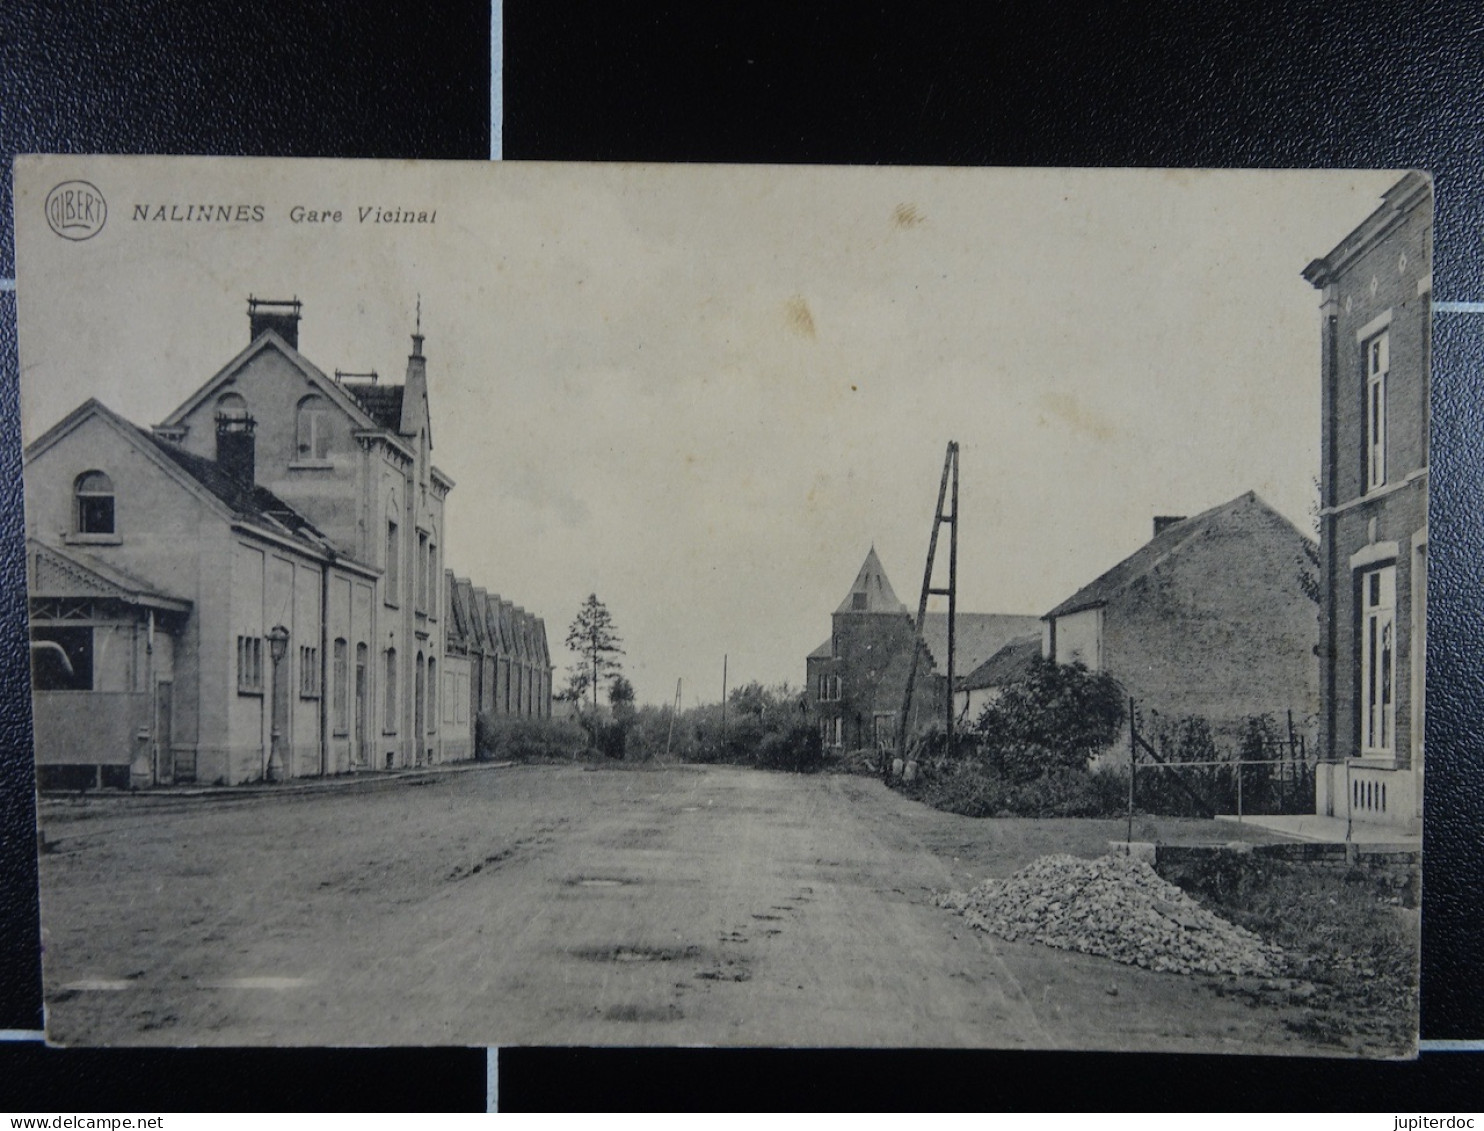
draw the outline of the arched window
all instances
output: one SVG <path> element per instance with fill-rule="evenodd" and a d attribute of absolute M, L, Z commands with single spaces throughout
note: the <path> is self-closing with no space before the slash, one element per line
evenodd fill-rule
<path fill-rule="evenodd" d="M 386 518 L 384 562 L 384 603 L 390 606 L 400 606 L 400 581 L 401 545 L 396 494 L 389 495 Z"/>
<path fill-rule="evenodd" d="M 216 408 L 218 417 L 234 420 L 243 420 L 250 416 L 246 400 L 241 395 L 234 392 L 228 392 L 219 397 L 216 403 Z"/>
<path fill-rule="evenodd" d="M 348 641 L 343 638 L 336 638 L 333 643 L 333 686 L 332 693 L 333 725 L 335 734 L 340 735 L 348 733 L 349 727 L 349 654 Z"/>
<path fill-rule="evenodd" d="M 300 399 L 297 409 L 297 458 L 301 460 L 322 460 L 327 458 L 329 450 L 329 404 L 325 398 L 315 393 Z"/>
<path fill-rule="evenodd" d="M 101 471 L 87 471 L 77 479 L 75 485 L 75 523 L 77 532 L 81 534 L 116 534 L 114 487 L 109 476 Z"/>
<path fill-rule="evenodd" d="M 384 692 L 385 715 L 384 720 L 384 733 L 397 734 L 397 657 L 395 648 L 388 648 L 385 653 L 386 682 Z"/>
<path fill-rule="evenodd" d="M 438 720 L 438 687 L 436 659 L 429 657 L 427 665 L 427 702 L 426 713 L 428 734 L 436 733 Z"/>
<path fill-rule="evenodd" d="M 414 703 L 414 738 L 420 741 L 425 733 L 425 717 L 424 713 L 425 703 L 425 662 L 422 653 L 418 653 L 415 662 Z"/>

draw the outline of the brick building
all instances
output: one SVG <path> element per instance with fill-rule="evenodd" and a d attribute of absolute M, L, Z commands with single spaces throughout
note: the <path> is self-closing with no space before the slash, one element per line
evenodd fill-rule
<path fill-rule="evenodd" d="M 43 784 L 86 776 L 114 783 L 237 782 L 419 765 L 470 756 L 472 720 L 448 728 L 443 694 L 460 680 L 445 669 L 444 502 L 454 483 L 433 464 L 424 337 L 415 332 L 402 383 L 384 383 L 375 375 L 326 374 L 297 351 L 301 304 L 249 300 L 249 344 L 159 425 L 145 431 L 91 399 L 28 446 L 25 475 L 37 758 Z"/>
<path fill-rule="evenodd" d="M 451 663 L 459 664 L 460 682 L 454 693 L 460 705 L 445 704 L 445 711 L 472 718 L 514 716 L 543 719 L 552 717 L 552 664 L 543 619 L 511 604 L 449 571 L 445 580 L 449 596 L 449 630 L 447 648 Z"/>
<path fill-rule="evenodd" d="M 946 686 L 948 624 L 946 614 L 929 613 L 920 640 L 915 633 L 914 618 L 897 597 L 872 546 L 847 596 L 833 614 L 831 637 L 806 657 L 806 703 L 817 719 L 826 748 L 886 748 L 894 743 L 915 647 L 919 652 L 912 699 L 907 709 L 909 734 L 942 719 L 948 690 Z M 1033 616 L 961 613 L 955 617 L 955 665 L 960 671 L 975 668 L 1014 638 L 1034 629 L 1038 620 Z"/>
<path fill-rule="evenodd" d="M 1042 654 L 1063 664 L 1081 660 L 1090 670 L 1112 673 L 1143 712 L 1156 711 L 1165 718 L 1203 717 L 1220 736 L 1235 737 L 1250 716 L 1267 714 L 1282 718 L 1291 711 L 1297 724 L 1311 718 L 1317 709 L 1317 556 L 1314 542 L 1251 492 L 1191 518 L 1155 518 L 1153 539 L 1044 615 Z"/>
<path fill-rule="evenodd" d="M 1319 813 L 1416 829 L 1421 816 L 1424 745 L 1429 396 L 1433 198 L 1429 177 L 1414 171 L 1385 192 L 1382 204 L 1325 257 L 1312 261 L 1302 273 L 1321 293 L 1321 385 L 1322 389 L 1320 727 L 1321 770 L 1317 801 Z"/>

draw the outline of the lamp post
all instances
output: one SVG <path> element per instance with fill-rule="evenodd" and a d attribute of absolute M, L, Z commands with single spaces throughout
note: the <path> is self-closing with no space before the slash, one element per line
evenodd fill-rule
<path fill-rule="evenodd" d="M 281 749 L 282 723 L 280 704 L 282 689 L 281 664 L 286 655 L 290 632 L 284 625 L 276 625 L 267 634 L 272 665 L 272 674 L 270 716 L 271 720 L 270 751 L 266 777 L 271 782 L 281 782 L 284 777 L 284 763 Z"/>

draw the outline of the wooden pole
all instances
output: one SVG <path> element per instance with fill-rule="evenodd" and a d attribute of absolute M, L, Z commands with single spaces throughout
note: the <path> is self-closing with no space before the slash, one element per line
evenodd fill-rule
<path fill-rule="evenodd" d="M 959 480 L 958 446 L 955 441 L 948 446 L 952 465 L 950 551 L 949 555 L 947 665 L 947 695 L 945 728 L 947 752 L 951 757 L 954 750 L 954 692 L 955 658 L 956 584 L 956 571 L 958 536 Z"/>
<path fill-rule="evenodd" d="M 674 704 L 668 729 L 666 751 L 666 758 L 668 758 L 671 750 L 675 722 L 681 706 L 681 680 L 677 678 L 677 685 Z"/>
<path fill-rule="evenodd" d="M 723 753 L 724 752 L 727 738 L 727 663 L 728 657 L 724 653 L 721 721 Z"/>
<path fill-rule="evenodd" d="M 1126 843 L 1131 844 L 1132 820 L 1135 795 L 1135 772 L 1137 752 L 1137 742 L 1135 728 L 1134 701 L 1131 696 L 1129 701 L 1130 753 L 1129 782 L 1127 808 L 1127 824 Z"/>

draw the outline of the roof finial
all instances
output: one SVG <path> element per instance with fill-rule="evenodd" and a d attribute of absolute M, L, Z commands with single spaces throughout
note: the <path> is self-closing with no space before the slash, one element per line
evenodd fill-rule
<path fill-rule="evenodd" d="M 421 357 L 424 338 L 421 332 L 421 297 L 418 291 L 416 303 L 416 312 L 415 331 L 413 336 L 413 357 Z"/>

